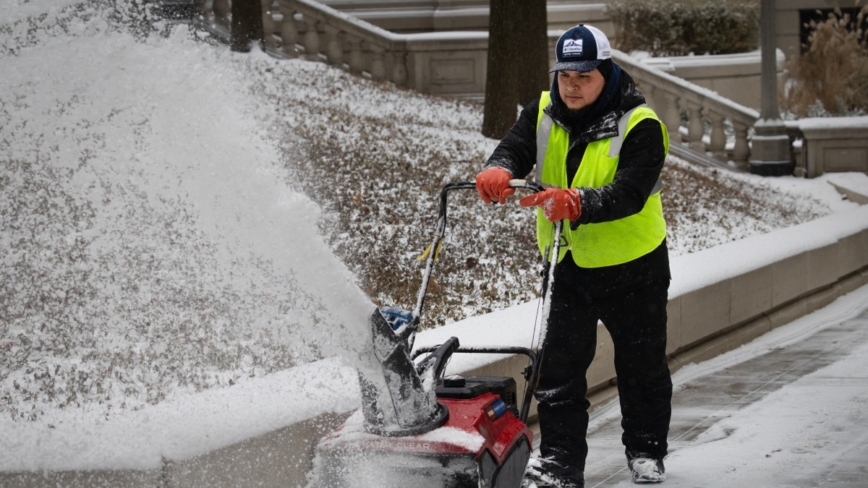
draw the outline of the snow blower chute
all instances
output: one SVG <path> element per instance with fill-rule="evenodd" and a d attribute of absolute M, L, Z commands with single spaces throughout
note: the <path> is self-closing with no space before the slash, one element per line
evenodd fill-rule
<path fill-rule="evenodd" d="M 359 371 L 363 407 L 351 416 L 343 426 L 319 442 L 316 450 L 314 482 L 317 488 L 518 488 L 522 486 L 525 469 L 532 450 L 533 435 L 526 423 L 538 376 L 537 354 L 531 349 L 519 347 L 463 348 L 455 336 L 437 347 L 413 350 L 413 344 L 435 258 L 445 232 L 447 193 L 452 190 L 476 188 L 473 182 L 460 182 L 447 185 L 441 190 L 439 216 L 436 235 L 427 252 L 426 266 L 415 310 L 411 311 L 388 307 L 375 310 L 370 319 L 373 342 L 372 350 L 380 371 Z M 521 405 L 517 401 L 516 380 L 510 377 L 444 376 L 447 361 L 455 353 L 492 354 L 523 354 L 530 360 L 523 373 L 526 384 Z M 541 191 L 540 184 L 513 179 L 509 186 Z M 556 224 L 555 246 L 559 242 L 560 224 Z M 547 319 L 544 307 L 542 328 Z M 540 354 L 544 335 L 541 331 Z"/>

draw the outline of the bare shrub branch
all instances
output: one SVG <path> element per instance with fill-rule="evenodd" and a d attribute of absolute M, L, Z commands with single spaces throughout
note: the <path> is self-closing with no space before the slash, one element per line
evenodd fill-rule
<path fill-rule="evenodd" d="M 862 27 L 868 8 L 864 7 L 859 13 L 855 23 L 851 22 L 850 16 L 837 9 L 822 23 L 811 22 L 810 26 L 813 30 L 801 56 L 788 61 L 786 88 L 781 96 L 782 107 L 799 116 L 820 115 L 824 112 L 836 115 L 858 114 L 868 112 L 868 31 Z"/>

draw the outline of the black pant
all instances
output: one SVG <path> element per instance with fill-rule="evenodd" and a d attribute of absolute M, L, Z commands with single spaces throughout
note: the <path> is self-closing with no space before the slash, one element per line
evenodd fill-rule
<path fill-rule="evenodd" d="M 612 337 L 615 351 L 615 364 L 622 415 L 623 441 L 628 458 L 643 456 L 661 459 L 667 454 L 667 438 L 671 413 L 672 382 L 665 355 L 668 293 L 669 281 L 668 271 L 659 279 L 632 281 L 625 283 L 587 283 L 589 271 L 576 266 L 569 254 L 556 268 L 545 344 L 541 364 L 539 385 L 536 393 L 541 431 L 541 455 L 553 461 L 564 478 L 580 480 L 588 451 L 586 436 L 588 424 L 588 409 L 586 372 L 595 355 L 597 321 L 602 321 Z"/>

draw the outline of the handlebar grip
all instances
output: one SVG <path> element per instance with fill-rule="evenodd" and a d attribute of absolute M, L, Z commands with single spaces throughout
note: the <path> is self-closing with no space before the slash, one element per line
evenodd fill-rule
<path fill-rule="evenodd" d="M 513 179 L 509 181 L 509 188 L 521 188 L 528 189 L 536 193 L 544 190 L 545 188 L 540 184 L 534 181 L 529 181 L 525 179 Z"/>

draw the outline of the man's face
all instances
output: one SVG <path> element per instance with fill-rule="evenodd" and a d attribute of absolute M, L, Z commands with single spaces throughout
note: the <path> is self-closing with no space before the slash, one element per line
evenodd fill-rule
<path fill-rule="evenodd" d="M 590 72 L 564 71 L 557 72 L 557 81 L 561 99 L 568 108 L 574 110 L 580 109 L 590 105 L 598 99 L 602 92 L 605 85 L 605 79 L 597 68 Z"/>

